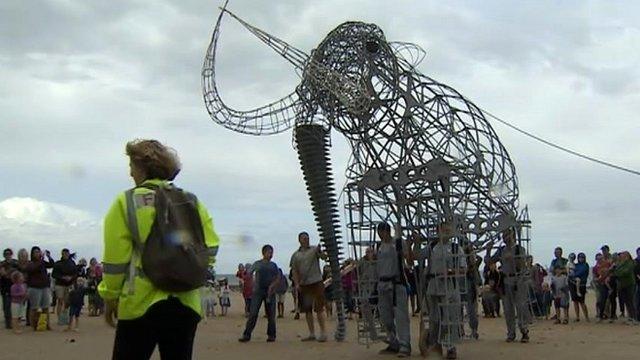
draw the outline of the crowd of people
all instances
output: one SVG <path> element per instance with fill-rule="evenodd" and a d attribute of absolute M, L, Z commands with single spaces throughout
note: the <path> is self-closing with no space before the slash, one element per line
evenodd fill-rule
<path fill-rule="evenodd" d="M 19 249 L 16 259 L 11 248 L 3 249 L 3 260 L 0 264 L 0 287 L 2 296 L 4 320 L 6 329 L 11 329 L 18 334 L 22 332 L 23 323 L 34 329 L 52 330 L 50 319 L 50 309 L 56 314 L 58 326 L 63 326 L 65 330 L 77 330 L 80 314 L 85 304 L 85 297 L 88 297 L 89 316 L 100 316 L 103 309 L 103 303 L 97 291 L 97 287 L 102 278 L 102 267 L 95 258 L 91 258 L 88 265 L 85 259 L 75 260 L 76 255 L 67 249 L 61 250 L 61 258 L 57 261 L 53 260 L 48 250 L 43 251 L 37 246 L 33 246 L 29 255 L 26 249 Z"/>
<path fill-rule="evenodd" d="M 612 253 L 606 244 L 595 257 L 595 265 L 590 267 L 584 253 L 570 254 L 568 258 L 563 257 L 563 248 L 556 248 L 551 263 L 547 267 L 535 262 L 523 247 L 517 244 L 513 233 L 502 234 L 505 245 L 487 251 L 484 259 L 467 246 L 459 250 L 460 263 L 466 288 L 460 299 L 464 307 L 462 314 L 441 312 L 429 314 L 432 329 L 438 329 L 443 317 L 447 317 L 448 323 L 465 322 L 471 332 L 468 336 L 478 340 L 478 304 L 482 304 L 482 313 L 486 319 L 504 316 L 507 327 L 507 342 L 516 341 L 516 326 L 522 334 L 521 343 L 529 342 L 529 325 L 536 319 L 552 319 L 555 324 L 569 324 L 571 303 L 574 311 L 573 321 L 591 321 L 589 309 L 585 301 L 588 292 L 595 291 L 596 305 L 593 313 L 599 322 L 607 320 L 612 322 L 624 316 L 626 324 L 640 325 L 640 247 L 636 251 L 635 261 L 627 251 Z M 448 255 L 456 251 L 437 243 L 422 247 L 420 240 L 401 245 L 393 242 L 388 224 L 382 223 L 378 229 L 380 244 L 365 250 L 365 256 L 357 261 L 349 259 L 344 262 L 339 284 L 342 288 L 344 309 L 349 318 L 362 317 L 368 306 L 377 305 L 376 319 L 386 329 L 388 346 L 380 353 L 391 353 L 403 357 L 411 353 L 409 329 L 409 314 L 416 316 L 423 306 L 436 309 L 450 293 L 442 289 L 455 285 L 446 280 L 438 280 L 439 274 L 452 271 L 452 265 L 446 263 Z M 304 312 L 310 334 L 301 341 L 327 341 L 325 317 L 332 314 L 333 286 L 328 265 L 321 267 L 319 261 L 327 259 L 320 247 L 309 245 L 308 234 L 304 232 L 299 235 L 300 248 L 292 255 L 289 275 L 295 318 Z M 287 291 L 287 280 L 282 269 L 272 262 L 273 248 L 267 245 L 263 250 L 263 259 L 253 264 L 239 264 L 237 274 L 245 302 L 246 328 L 239 340 L 245 342 L 250 341 L 261 304 L 265 304 L 265 316 L 268 320 L 268 341 L 276 341 L 275 304 L 278 304 L 278 318 L 284 314 L 284 295 Z M 464 335 L 464 329 L 451 330 L 445 342 L 434 332 L 428 342 L 438 351 L 444 351 L 448 358 L 456 358 L 455 339 Z M 398 247 L 409 248 L 407 261 L 398 266 Z M 425 284 L 426 299 L 419 301 L 417 283 Z M 375 286 L 368 290 L 358 288 L 370 282 L 362 277 L 370 277 Z M 312 312 L 316 312 L 320 332 L 317 337 Z M 415 263 L 426 259 L 427 268 L 422 269 Z M 374 264 L 371 272 L 367 268 L 367 262 Z M 427 276 L 419 280 L 421 273 Z"/>
<path fill-rule="evenodd" d="M 591 267 L 587 261 L 585 253 L 570 253 L 568 258 L 563 257 L 563 248 L 557 247 L 554 252 L 554 258 L 546 269 L 539 264 L 532 265 L 530 260 L 532 286 L 531 297 L 531 306 L 533 314 L 538 317 L 549 318 L 552 307 L 556 310 L 552 317 L 556 324 L 567 324 L 569 320 L 569 312 L 572 302 L 576 323 L 582 319 L 590 321 L 589 310 L 585 302 L 585 296 L 589 290 L 594 291 L 596 300 L 595 315 L 598 322 L 607 320 L 612 323 L 621 318 L 625 318 L 627 323 L 634 325 L 640 324 L 640 249 L 636 249 L 636 259 L 627 251 L 612 253 L 608 245 L 604 245 L 595 256 L 595 264 Z"/>

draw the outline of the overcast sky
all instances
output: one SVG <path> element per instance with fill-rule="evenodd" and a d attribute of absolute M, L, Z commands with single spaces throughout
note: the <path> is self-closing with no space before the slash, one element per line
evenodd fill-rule
<path fill-rule="evenodd" d="M 276 245 L 275 261 L 285 264 L 296 245 L 296 233 L 307 229 L 318 240 L 290 132 L 270 137 L 250 137 L 228 131 L 210 121 L 202 100 L 200 70 L 221 1 L 5 1 L 0 2 L 0 203 L 0 245 L 16 247 L 30 246 L 35 242 L 56 252 L 65 244 L 85 256 L 101 255 L 100 221 L 116 194 L 132 185 L 123 146 L 133 138 L 156 138 L 177 149 L 184 165 L 178 184 L 196 193 L 209 209 L 222 239 L 218 272 L 230 272 L 237 263 L 257 259 L 262 243 Z M 348 19 L 379 24 L 388 40 L 415 42 L 426 50 L 428 56 L 418 68 L 422 73 L 454 87 L 477 105 L 547 139 L 624 166 L 640 169 L 640 28 L 640 5 L 636 2 L 548 1 L 517 2 L 399 1 L 266 1 L 230 0 L 229 8 L 247 21 L 307 52 L 316 46 L 330 30 Z M 520 182 L 521 204 L 528 204 L 533 224 L 532 252 L 540 262 L 549 263 L 553 247 L 560 245 L 568 251 L 585 251 L 590 260 L 601 245 L 608 242 L 614 250 L 633 250 L 640 245 L 637 229 L 640 210 L 640 178 L 584 161 L 546 147 L 493 122 L 494 128 L 513 159 Z M 262 104 L 289 93 L 299 81 L 291 66 L 229 18 L 223 23 L 217 67 L 222 95 L 226 102 L 241 109 Z M 15 198 L 29 198 L 42 209 L 83 217 L 81 226 L 64 216 L 56 219 L 58 227 L 50 232 L 43 221 L 31 221 L 33 209 Z M 348 148 L 338 134 L 334 134 L 333 160 L 337 184 L 343 184 Z M 239 241 L 245 233 L 251 241 Z"/>

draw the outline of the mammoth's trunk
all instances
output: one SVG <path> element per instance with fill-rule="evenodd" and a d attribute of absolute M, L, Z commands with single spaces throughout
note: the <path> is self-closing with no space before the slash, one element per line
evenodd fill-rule
<path fill-rule="evenodd" d="M 331 270 L 333 294 L 336 304 L 338 321 L 335 336 L 336 340 L 340 341 L 344 340 L 346 332 L 343 301 L 343 292 L 340 271 L 340 264 L 342 252 L 339 230 L 339 215 L 333 178 L 330 166 L 329 149 L 329 132 L 320 125 L 300 125 L 295 128 L 295 138 L 298 154 L 314 214 L 321 242 L 327 254 Z"/>

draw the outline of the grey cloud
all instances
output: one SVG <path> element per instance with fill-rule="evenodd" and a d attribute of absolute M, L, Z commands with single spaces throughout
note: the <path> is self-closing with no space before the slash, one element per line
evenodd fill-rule
<path fill-rule="evenodd" d="M 0 139 L 0 199 L 19 195 L 63 203 L 88 210 L 100 218 L 118 192 L 131 186 L 124 149 L 125 142 L 137 137 L 157 138 L 178 149 L 184 165 L 179 184 L 194 191 L 209 206 L 220 232 L 231 237 L 248 232 L 257 244 L 276 243 L 276 256 L 294 250 L 297 231 L 315 229 L 290 133 L 264 138 L 248 137 L 214 126 L 203 107 L 199 72 L 221 1 L 190 1 L 179 2 L 111 1 L 71 2 L 3 2 L 0 6 Z M 367 1 L 279 2 L 231 1 L 229 8 L 249 22 L 303 50 L 311 51 L 333 27 L 348 19 L 378 23 L 389 39 L 415 42 L 428 52 L 420 71 L 452 86 L 480 105 L 529 130 L 579 150 L 637 167 L 640 162 L 640 146 L 637 142 L 638 85 L 637 55 L 632 48 L 635 32 L 627 30 L 630 43 L 609 41 L 617 29 L 637 29 L 632 3 L 626 6 L 579 2 L 568 4 L 533 2 L 504 3 L 399 1 L 393 4 Z M 631 214 L 637 213 L 638 189 L 636 179 L 565 156 L 495 125 L 518 170 L 523 204 L 529 204 L 534 226 L 534 255 L 547 256 L 557 243 L 588 252 L 603 240 L 630 248 L 634 240 L 625 235 L 633 232 Z M 239 109 L 261 105 L 290 92 L 299 81 L 290 65 L 228 17 L 222 27 L 218 68 L 223 99 Z M 232 245 L 222 250 L 221 267 L 233 269 L 236 263 L 258 256 L 256 249 Z M 332 151 L 338 187 L 342 186 L 349 147 L 337 134 Z M 557 206 L 556 199 L 563 199 L 571 206 Z"/>

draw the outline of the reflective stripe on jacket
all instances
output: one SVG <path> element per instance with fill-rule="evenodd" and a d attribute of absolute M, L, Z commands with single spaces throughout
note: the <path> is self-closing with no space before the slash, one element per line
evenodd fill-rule
<path fill-rule="evenodd" d="M 105 300 L 119 299 L 118 318 L 122 320 L 136 319 L 144 315 L 149 308 L 156 302 L 167 299 L 170 295 L 176 297 L 183 304 L 201 315 L 200 293 L 198 289 L 185 292 L 171 294 L 155 288 L 152 283 L 143 276 L 140 255 L 133 252 L 133 238 L 127 223 L 127 203 L 124 192 L 118 195 L 107 214 L 104 221 L 104 235 L 103 278 L 98 288 L 100 294 Z M 139 187 L 134 190 L 137 223 L 140 241 L 144 243 L 151 230 L 155 215 L 155 210 L 153 200 L 153 190 Z M 214 264 L 220 240 L 214 230 L 212 219 L 202 202 L 198 201 L 198 211 L 201 219 L 206 244 L 210 252 L 210 265 Z M 145 181 L 146 184 L 160 185 L 167 182 L 155 179 Z M 133 269 L 133 287 L 129 281 L 129 274 Z M 133 256 L 134 262 L 130 264 Z"/>

